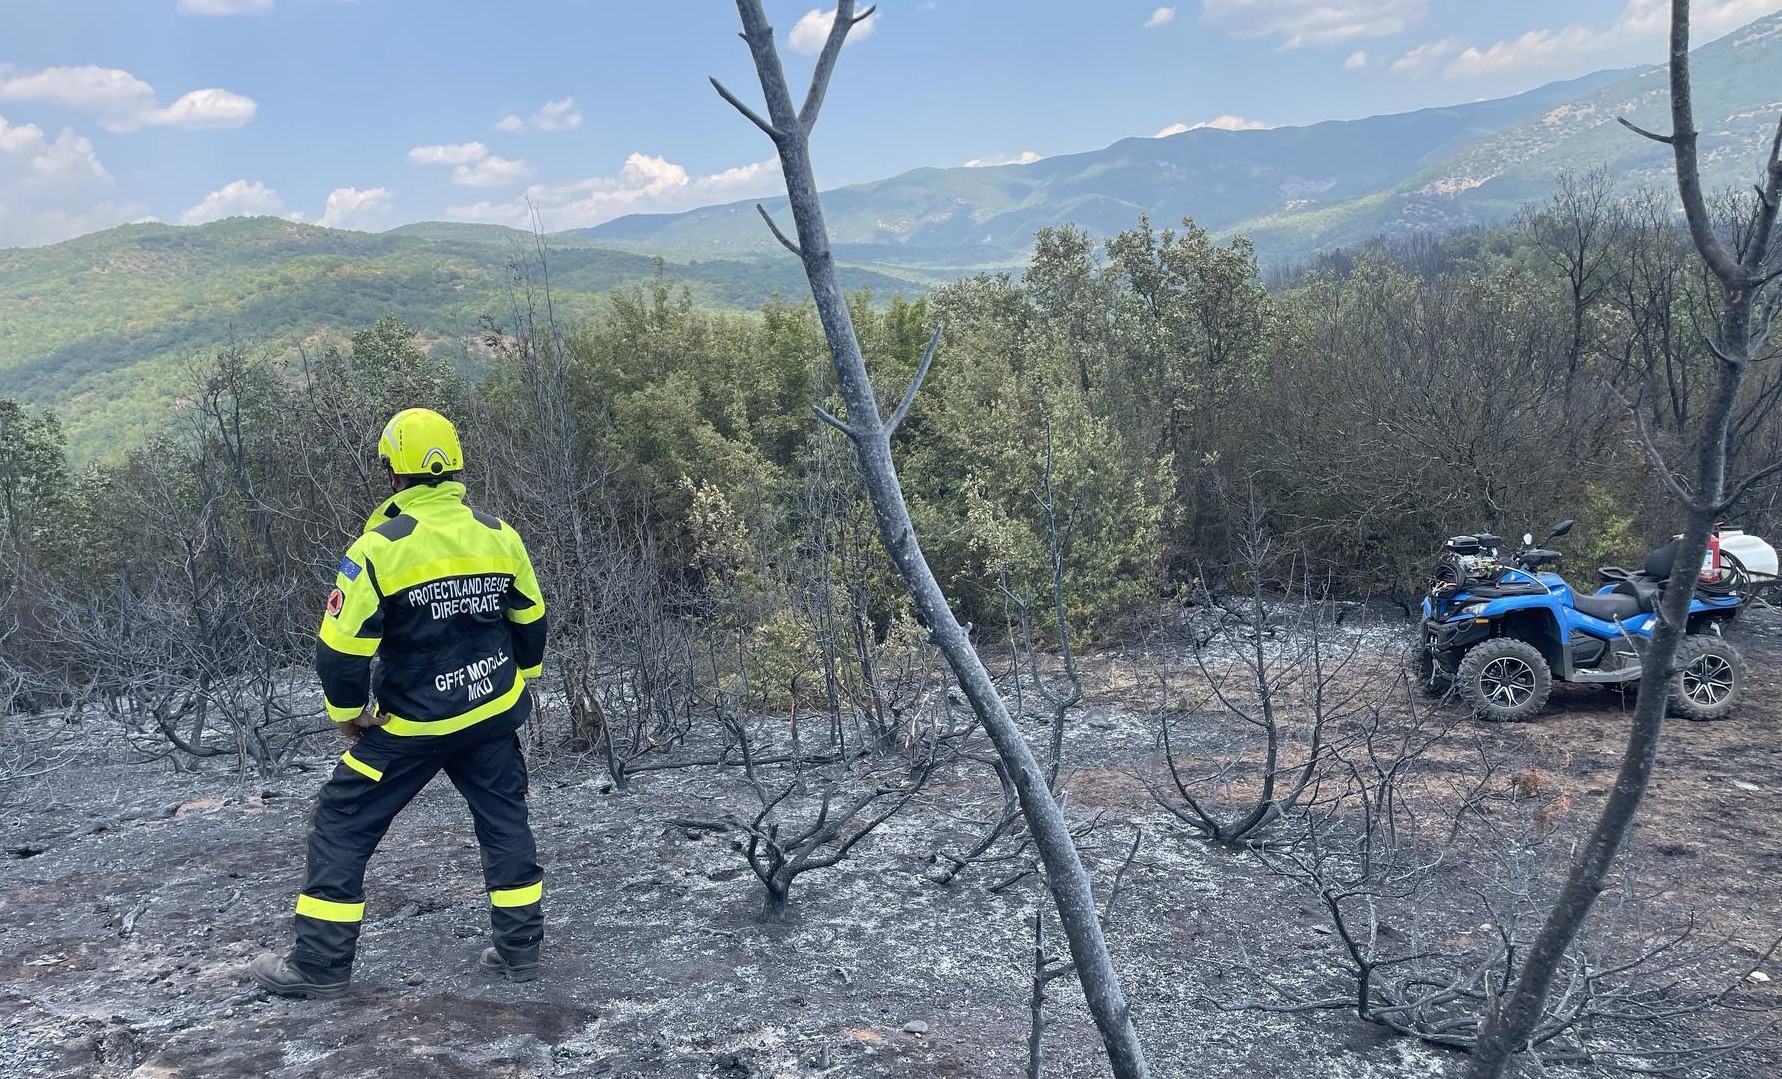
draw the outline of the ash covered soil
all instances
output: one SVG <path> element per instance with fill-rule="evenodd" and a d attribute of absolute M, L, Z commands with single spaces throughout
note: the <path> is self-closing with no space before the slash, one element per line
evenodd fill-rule
<path fill-rule="evenodd" d="M 272 780 L 220 768 L 179 773 L 94 750 L 47 774 L 11 781 L 0 800 L 0 1077 L 612 1077 L 1021 1076 L 1025 1065 L 1033 912 L 1044 896 L 1035 877 L 992 893 L 1019 863 L 972 868 L 947 887 L 932 882 L 931 852 L 964 847 L 1000 802 L 993 776 L 979 767 L 951 768 L 840 865 L 798 879 L 788 925 L 759 925 L 760 887 L 727 837 L 671 823 L 750 807 L 740 776 L 707 768 L 644 773 L 617 794 L 596 758 L 533 761 L 532 816 L 547 870 L 547 972 L 541 981 L 512 986 L 475 971 L 488 912 L 467 810 L 442 776 L 399 818 L 370 866 L 366 925 L 350 997 L 331 1003 L 271 999 L 247 985 L 240 971 L 257 952 L 286 950 L 309 805 L 340 747 L 315 739 L 316 755 Z M 1108 931 L 1155 1075 L 1348 1079 L 1455 1076 L 1464 1058 L 1359 1021 L 1351 1011 L 1229 1012 L 1215 1003 L 1268 998 L 1283 984 L 1312 997 L 1340 991 L 1327 915 L 1304 891 L 1268 872 L 1256 854 L 1232 854 L 1197 841 L 1151 801 L 1137 775 L 1152 767 L 1155 733 L 1136 679 L 1120 677 L 1120 657 L 1097 657 L 1088 667 L 1090 698 L 1066 728 L 1068 806 L 1078 822 L 1102 816 L 1083 853 L 1104 896 L 1139 827 L 1145 843 L 1126 873 Z M 1629 859 L 1656 906 L 1730 938 L 1724 965 L 1737 979 L 1782 928 L 1782 615 L 1757 611 L 1735 632 L 1754 673 L 1745 707 L 1729 722 L 1674 723 Z M 1550 776 L 1562 831 L 1588 828 L 1615 773 L 1632 697 L 1564 687 L 1539 721 L 1506 728 L 1462 723 L 1446 752 L 1461 762 L 1483 737 L 1512 765 Z M 1081 995 L 1068 978 L 1050 986 L 1047 1075 L 1107 1075 Z M 1771 1041 L 1746 1048 L 1697 1073 L 1724 1079 L 1766 1079 L 1782 1073 Z M 1782 1004 L 1782 960 L 1739 998 L 1774 1021 Z"/>

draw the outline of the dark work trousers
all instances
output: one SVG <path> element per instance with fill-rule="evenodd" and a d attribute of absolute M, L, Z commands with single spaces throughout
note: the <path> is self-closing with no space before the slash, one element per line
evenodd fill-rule
<path fill-rule="evenodd" d="M 365 866 L 396 816 L 442 768 L 468 803 L 481 849 L 484 877 L 489 892 L 494 943 L 505 960 L 516 966 L 536 964 L 543 934 L 542 875 L 527 818 L 525 763 L 513 725 L 495 716 L 484 733 L 475 728 L 436 738 L 397 737 L 374 727 L 347 752 L 320 793 L 308 836 L 307 873 L 295 915 L 295 946 L 289 960 L 312 977 L 328 981 L 348 978 L 364 913 Z"/>

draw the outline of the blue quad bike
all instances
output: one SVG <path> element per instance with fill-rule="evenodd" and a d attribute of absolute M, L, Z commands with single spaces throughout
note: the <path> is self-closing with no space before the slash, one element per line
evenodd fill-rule
<path fill-rule="evenodd" d="M 1412 653 L 1416 671 L 1432 693 L 1457 692 L 1480 720 L 1523 721 L 1541 711 L 1555 681 L 1626 686 L 1643 677 L 1642 658 L 1657 622 L 1657 612 L 1679 545 L 1676 541 L 1649 554 L 1640 573 L 1612 566 L 1600 568 L 1601 586 L 1593 595 L 1578 595 L 1562 577 L 1545 569 L 1561 559 L 1558 551 L 1534 546 L 1532 534 L 1508 562 L 1499 557 L 1500 538 L 1483 533 L 1447 540 L 1423 607 L 1424 622 L 1420 646 Z M 1732 578 L 1699 583 L 1670 687 L 1672 712 L 1693 720 L 1725 718 L 1740 702 L 1749 674 L 1745 660 L 1720 632 L 1737 615 L 1743 603 Z M 1568 534 L 1574 521 L 1554 526 L 1546 543 Z"/>

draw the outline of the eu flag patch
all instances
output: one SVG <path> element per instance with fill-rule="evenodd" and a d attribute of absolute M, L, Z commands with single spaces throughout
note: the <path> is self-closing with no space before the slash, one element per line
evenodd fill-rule
<path fill-rule="evenodd" d="M 349 580 L 356 581 L 363 568 L 348 557 L 343 557 L 339 567 L 339 572 Z"/>

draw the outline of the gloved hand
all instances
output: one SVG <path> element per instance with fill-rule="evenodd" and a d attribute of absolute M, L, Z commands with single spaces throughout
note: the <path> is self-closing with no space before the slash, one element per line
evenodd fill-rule
<path fill-rule="evenodd" d="M 375 710 L 375 706 L 368 705 L 360 714 L 350 721 L 335 724 L 340 733 L 350 741 L 355 742 L 362 738 L 365 730 L 374 726 L 382 726 L 388 723 L 388 718 Z"/>

